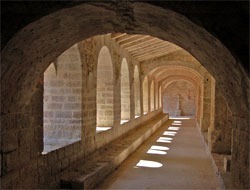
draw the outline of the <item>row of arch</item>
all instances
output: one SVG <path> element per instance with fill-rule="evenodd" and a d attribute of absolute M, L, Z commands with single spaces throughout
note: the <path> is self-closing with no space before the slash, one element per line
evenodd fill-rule
<path fill-rule="evenodd" d="M 97 107 L 97 127 L 109 127 L 113 126 L 114 122 L 114 88 L 113 81 L 114 79 L 112 59 L 108 47 L 103 46 L 100 51 L 98 56 L 97 73 L 97 93 L 96 97 Z M 120 76 L 120 94 L 121 124 L 125 123 L 131 119 L 131 99 L 129 73 L 129 69 L 128 64 L 126 58 L 123 58 L 121 63 Z M 143 82 L 143 90 L 142 88 L 143 96 L 143 107 L 144 115 L 150 111 L 158 110 L 161 106 L 161 87 L 157 90 L 155 95 L 155 80 L 151 81 L 150 88 L 148 81 L 148 76 L 145 76 Z M 134 117 L 136 118 L 142 116 L 141 102 L 141 98 L 140 79 L 139 70 L 137 65 L 135 65 L 133 75 L 134 103 Z"/>

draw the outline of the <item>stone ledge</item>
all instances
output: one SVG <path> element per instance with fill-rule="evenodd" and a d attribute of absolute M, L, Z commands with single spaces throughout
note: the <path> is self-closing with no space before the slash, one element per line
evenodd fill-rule
<path fill-rule="evenodd" d="M 98 153 L 91 156 L 86 161 L 82 163 L 78 163 L 70 169 L 65 172 L 61 177 L 60 184 L 61 188 L 65 188 L 82 189 L 88 189 L 93 188 L 104 179 L 104 177 L 113 171 L 132 153 L 146 140 L 160 127 L 168 120 L 168 115 L 164 114 L 161 114 L 145 124 L 142 124 L 133 130 L 129 132 L 123 136 L 115 140 L 103 148 Z"/>

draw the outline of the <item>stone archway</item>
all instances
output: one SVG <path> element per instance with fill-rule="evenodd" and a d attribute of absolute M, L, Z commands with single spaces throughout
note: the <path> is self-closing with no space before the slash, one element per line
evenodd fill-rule
<path fill-rule="evenodd" d="M 97 106 L 97 127 L 112 127 L 114 122 L 114 118 L 113 109 L 111 109 L 113 106 L 114 93 L 113 90 L 113 65 L 112 60 L 109 49 L 105 46 L 103 47 L 102 47 L 99 53 L 98 59 L 97 72 L 97 94 L 96 98 Z"/>
<path fill-rule="evenodd" d="M 151 35 L 176 44 L 182 47 L 194 56 L 213 76 L 218 83 L 232 112 L 235 121 L 232 165 L 234 184 L 244 188 L 248 182 L 249 173 L 245 169 L 248 165 L 248 115 L 249 111 L 248 106 L 248 98 L 249 80 L 241 65 L 235 59 L 224 45 L 217 39 L 205 30 L 191 22 L 186 18 L 172 11 L 144 3 L 131 3 L 128 5 L 132 11 L 128 14 L 122 13 L 114 7 L 107 8 L 102 4 L 90 4 L 86 3 L 81 5 L 66 9 L 61 10 L 44 17 L 28 25 L 18 32 L 8 43 L 3 49 L 1 59 L 2 64 L 1 77 L 1 93 L 3 101 L 1 101 L 3 123 L 9 123 L 9 119 L 13 117 L 23 117 L 30 121 L 27 125 L 40 125 L 39 114 L 41 110 L 34 109 L 37 105 L 38 100 L 37 93 L 39 90 L 39 82 L 43 73 L 52 61 L 63 52 L 74 44 L 82 40 L 95 35 L 112 32 L 121 32 L 145 34 Z M 16 121 L 15 125 L 22 125 L 23 119 Z M 241 151 L 237 151 L 237 147 L 244 147 Z"/>

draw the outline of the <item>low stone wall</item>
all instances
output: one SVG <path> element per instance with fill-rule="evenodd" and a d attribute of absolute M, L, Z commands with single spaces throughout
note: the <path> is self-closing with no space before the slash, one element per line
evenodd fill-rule
<path fill-rule="evenodd" d="M 162 113 L 162 109 L 161 111 L 160 109 L 155 111 L 147 113 L 146 115 L 142 115 L 141 117 L 131 119 L 129 122 L 115 126 L 109 130 L 104 132 L 98 133 L 96 135 L 96 144 L 97 148 L 99 148 L 107 144 L 118 137 L 119 137 L 125 134 L 129 131 L 133 129 L 141 124 L 149 121 L 153 118 Z"/>

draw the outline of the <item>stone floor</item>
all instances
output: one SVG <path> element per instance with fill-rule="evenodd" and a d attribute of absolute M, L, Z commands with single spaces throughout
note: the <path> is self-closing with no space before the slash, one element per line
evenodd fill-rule
<path fill-rule="evenodd" d="M 219 188 L 215 172 L 212 165 L 210 158 L 207 153 L 199 132 L 197 127 L 195 125 L 194 119 L 183 119 L 177 118 L 175 119 L 171 119 L 152 136 L 124 162 L 122 164 L 117 170 L 108 177 L 105 180 L 97 189 L 217 189 Z"/>

